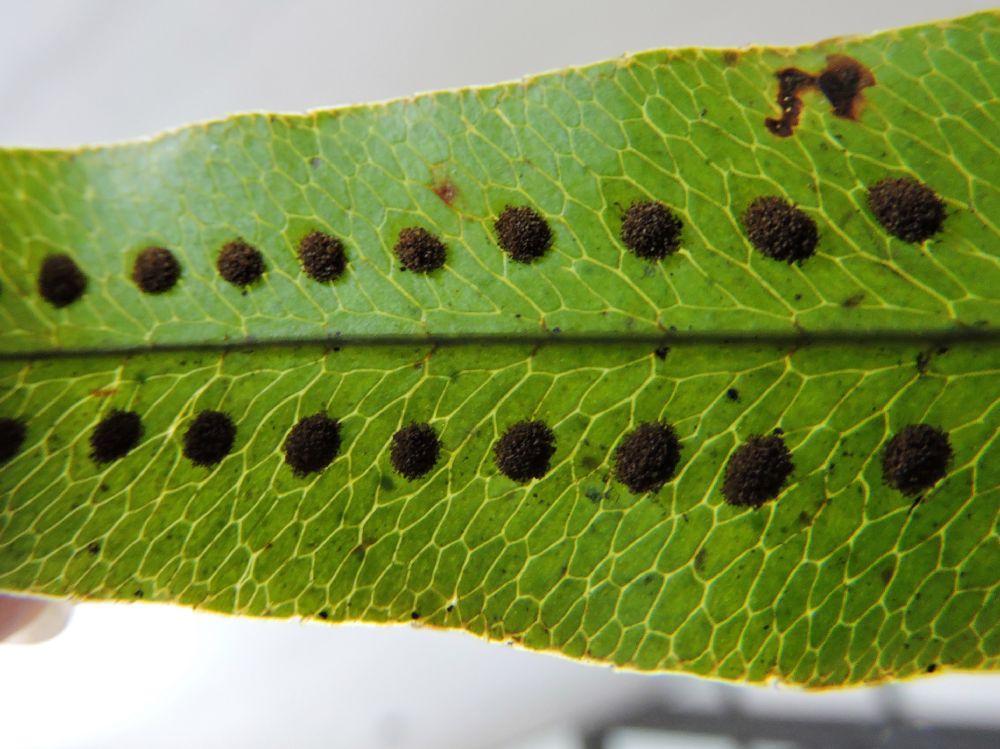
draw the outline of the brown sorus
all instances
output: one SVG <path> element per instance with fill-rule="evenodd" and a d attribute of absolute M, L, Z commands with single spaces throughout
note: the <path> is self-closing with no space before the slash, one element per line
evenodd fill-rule
<path fill-rule="evenodd" d="M 303 418 L 293 426 L 286 438 L 283 448 L 286 462 L 297 476 L 303 476 L 320 471 L 327 467 L 337 455 L 340 445 L 340 424 L 322 413 L 318 413 Z"/>
<path fill-rule="evenodd" d="M 334 281 L 341 277 L 346 268 L 347 260 L 343 243 L 337 238 L 320 231 L 311 231 L 300 240 L 298 247 L 298 256 L 303 268 L 308 276 L 319 282 L 325 283 Z"/>
<path fill-rule="evenodd" d="M 905 427 L 889 440 L 882 454 L 883 480 L 891 487 L 907 495 L 916 495 L 931 487 L 944 477 L 952 458 L 952 450 L 947 432 L 927 424 L 913 424 Z"/>
<path fill-rule="evenodd" d="M 181 274 L 180 266 L 174 254 L 168 249 L 161 247 L 147 247 L 138 254 L 133 265 L 132 279 L 141 290 L 146 293 L 155 294 L 166 292 L 175 285 Z"/>
<path fill-rule="evenodd" d="M 90 436 L 91 457 L 95 462 L 100 464 L 112 462 L 125 456 L 138 444 L 143 434 L 143 429 L 140 417 L 134 411 L 115 410 L 112 411 L 103 419 L 98 424 Z"/>
<path fill-rule="evenodd" d="M 658 422 L 647 422 L 640 425 L 625 436 L 615 451 L 615 477 L 633 493 L 639 493 L 656 491 L 673 478 L 680 456 L 680 443 L 675 431 L 670 425 Z"/>
<path fill-rule="evenodd" d="M 742 216 L 742 222 L 751 243 L 756 249 L 769 258 L 790 263 L 800 263 L 814 254 L 818 240 L 818 232 L 815 222 L 800 209 L 779 196 L 762 196 L 752 201 Z"/>
<path fill-rule="evenodd" d="M 867 202 L 875 217 L 885 230 L 894 236 L 910 243 L 922 243 L 940 231 L 945 217 L 945 206 L 935 192 L 925 184 L 909 177 L 883 179 L 871 186 L 868 191 Z"/>
<path fill-rule="evenodd" d="M 733 452 L 726 466 L 722 491 L 727 502 L 733 505 L 759 507 L 767 501 L 777 497 L 793 469 L 791 456 L 781 436 L 775 434 L 766 436 L 758 435 L 751 436 Z"/>
<path fill-rule="evenodd" d="M 446 248 L 439 238 L 421 227 L 410 227 L 402 229 L 394 249 L 394 253 L 405 269 L 415 272 L 427 273 L 440 268 L 444 265 L 446 254 Z"/>
<path fill-rule="evenodd" d="M 0 466 L 12 459 L 20 450 L 23 444 L 26 434 L 26 425 L 22 420 L 13 418 L 0 418 Z"/>
<path fill-rule="evenodd" d="M 64 307 L 74 302 L 82 296 L 87 287 L 87 279 L 81 269 L 71 257 L 65 254 L 50 254 L 43 259 L 38 279 L 38 289 L 41 296 L 53 306 L 57 308 Z"/>
<path fill-rule="evenodd" d="M 263 257 L 259 250 L 242 239 L 237 239 L 227 243 L 223 246 L 217 259 L 217 269 L 224 280 L 238 287 L 246 287 L 260 279 L 264 272 L 265 266 Z"/>
<path fill-rule="evenodd" d="M 183 442 L 183 454 L 196 465 L 207 467 L 217 464 L 230 453 L 234 443 L 236 428 L 232 420 L 227 414 L 218 411 L 206 410 L 199 413 L 191 423 L 184 435 Z"/>
<path fill-rule="evenodd" d="M 391 443 L 390 460 L 395 470 L 406 479 L 412 480 L 427 474 L 437 462 L 440 450 L 440 442 L 433 428 L 425 423 L 411 423 L 394 433 Z"/>
<path fill-rule="evenodd" d="M 540 258 L 551 246 L 553 239 L 551 230 L 545 219 L 530 206 L 507 206 L 496 220 L 494 226 L 499 246 L 514 260 L 521 263 L 530 263 Z"/>
<path fill-rule="evenodd" d="M 623 218 L 620 236 L 626 247 L 638 257 L 648 260 L 660 260 L 676 252 L 679 247 L 683 223 L 667 206 L 658 201 L 634 202 L 627 210 Z"/>
<path fill-rule="evenodd" d="M 498 468 L 502 473 L 516 482 L 523 483 L 543 477 L 548 470 L 551 458 L 555 452 L 555 438 L 553 432 L 543 421 L 520 421 L 509 427 L 494 445 L 494 456 Z"/>

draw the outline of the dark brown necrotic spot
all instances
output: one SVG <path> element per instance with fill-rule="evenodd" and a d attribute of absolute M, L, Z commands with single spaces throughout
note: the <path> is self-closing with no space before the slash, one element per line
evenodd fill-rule
<path fill-rule="evenodd" d="M 857 61 L 849 57 L 841 55 L 832 55 L 827 58 L 827 66 L 816 79 L 816 84 L 832 105 L 834 114 L 840 118 L 856 119 L 863 89 L 875 85 L 875 78 L 868 69 Z"/>
<path fill-rule="evenodd" d="M 615 451 L 615 477 L 635 494 L 656 491 L 673 478 L 680 456 L 680 443 L 674 429 L 669 425 L 656 422 L 642 423 L 634 430 L 625 436 Z"/>
<path fill-rule="evenodd" d="M 831 104 L 835 116 L 847 119 L 856 119 L 862 99 L 861 90 L 876 84 L 875 79 L 870 70 L 854 59 L 841 55 L 832 55 L 827 58 L 827 67 L 817 76 L 796 68 L 784 68 L 775 74 L 778 81 L 777 103 L 781 111 L 781 118 L 765 118 L 765 125 L 770 132 L 780 137 L 790 137 L 798 124 L 803 106 L 801 95 L 804 91 L 816 87 L 821 91 Z"/>
<path fill-rule="evenodd" d="M 788 137 L 792 135 L 801 115 L 802 106 L 801 93 L 805 90 L 815 85 L 815 77 L 810 74 L 796 68 L 787 68 L 778 71 L 775 75 L 778 81 L 777 103 L 781 111 L 781 118 L 765 118 L 765 125 L 770 132 L 779 137 Z"/>
<path fill-rule="evenodd" d="M 441 268 L 444 264 L 446 255 L 446 248 L 439 238 L 421 227 L 409 227 L 403 229 L 394 248 L 394 253 L 405 269 L 416 272 L 425 273 Z"/>
<path fill-rule="evenodd" d="M 945 205 L 934 191 L 923 183 L 909 177 L 884 179 L 869 187 L 867 199 L 870 208 L 878 221 L 890 234 L 910 243 L 922 243 L 940 231 L 945 217 Z"/>
<path fill-rule="evenodd" d="M 132 277 L 137 286 L 145 293 L 156 294 L 166 292 L 174 286 L 179 278 L 181 270 L 178 261 L 170 250 L 160 247 L 148 247 L 137 255 L 133 268 Z"/>
<path fill-rule="evenodd" d="M 507 206 L 495 222 L 494 226 L 499 246 L 515 261 L 523 263 L 530 263 L 541 257 L 551 246 L 553 237 L 548 223 L 538 212 L 527 206 Z"/>
<path fill-rule="evenodd" d="M 813 255 L 818 241 L 816 222 L 801 210 L 782 198 L 775 196 L 763 196 L 752 201 L 744 213 L 742 219 L 744 227 L 753 246 L 767 257 L 789 263 L 801 262 Z"/>
<path fill-rule="evenodd" d="M 140 417 L 137 413 L 131 411 L 113 410 L 98 424 L 90 436 L 91 458 L 97 463 L 108 463 L 124 457 L 138 444 L 143 434 L 143 429 Z"/>
<path fill-rule="evenodd" d="M 553 432 L 543 421 L 521 421 L 509 427 L 494 446 L 494 455 L 497 466 L 502 473 L 516 482 L 523 483 L 543 477 L 549 468 L 550 460 L 555 451 L 555 438 Z"/>
<path fill-rule="evenodd" d="M 762 436 L 755 434 L 735 450 L 726 466 L 722 492 L 727 502 L 733 505 L 759 507 L 767 501 L 777 497 L 793 469 L 791 456 L 781 437 L 777 435 Z"/>
<path fill-rule="evenodd" d="M 390 460 L 395 470 L 406 478 L 412 480 L 427 474 L 437 462 L 440 450 L 440 442 L 432 427 L 424 423 L 412 423 L 395 432 L 392 438 L 390 453 Z"/>
<path fill-rule="evenodd" d="M 347 260 L 343 243 L 335 237 L 320 231 L 311 231 L 300 240 L 298 248 L 298 256 L 305 272 L 314 280 L 325 283 L 334 281 L 341 277 L 346 268 Z"/>
<path fill-rule="evenodd" d="M 285 462 L 292 468 L 296 476 L 301 476 L 320 471 L 327 467 L 337 455 L 340 445 L 340 427 L 338 422 L 321 413 L 300 419 L 290 431 L 284 443 Z"/>
<path fill-rule="evenodd" d="M 945 476 L 952 457 L 952 450 L 948 435 L 940 429 L 927 424 L 907 425 L 889 441 L 882 454 L 883 480 L 891 487 L 907 495 L 916 495 L 932 486 Z"/>
<path fill-rule="evenodd" d="M 624 215 L 620 235 L 625 246 L 637 256 L 647 260 L 659 260 L 676 252 L 680 244 L 680 238 L 683 225 L 681 220 L 668 208 L 662 202 L 633 202 Z"/>
<path fill-rule="evenodd" d="M 21 419 L 6 418 L 0 418 L 0 466 L 13 458 L 20 450 L 23 444 L 26 434 L 26 425 Z"/>
<path fill-rule="evenodd" d="M 87 283 L 86 277 L 74 260 L 65 254 L 54 254 L 44 257 L 38 279 L 38 289 L 41 296 L 53 306 L 57 308 L 65 307 L 80 298 L 86 289 Z"/>
<path fill-rule="evenodd" d="M 246 287 L 260 279 L 264 272 L 265 268 L 263 256 L 258 249 L 241 239 L 237 239 L 226 243 L 222 248 L 217 260 L 217 269 L 224 280 L 238 287 Z"/>
<path fill-rule="evenodd" d="M 218 463 L 230 453 L 234 443 L 236 428 L 231 418 L 223 412 L 206 410 L 199 413 L 191 423 L 183 438 L 183 454 L 196 465 L 209 467 Z"/>

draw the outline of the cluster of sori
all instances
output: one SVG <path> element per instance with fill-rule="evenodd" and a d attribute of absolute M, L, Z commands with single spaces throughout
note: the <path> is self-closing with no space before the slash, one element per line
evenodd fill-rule
<path fill-rule="evenodd" d="M 721 488 L 726 502 L 738 506 L 758 507 L 779 496 L 795 466 L 780 429 L 771 434 L 750 436 L 730 454 Z M 675 478 L 683 446 L 673 426 L 662 421 L 643 422 L 622 437 L 613 454 L 613 474 L 632 494 L 653 493 Z M 912 424 L 895 433 L 882 452 L 883 478 L 888 485 L 908 495 L 916 495 L 936 484 L 946 473 L 953 454 L 947 433 L 929 424 Z M 524 420 L 511 424 L 493 444 L 493 455 L 497 470 L 520 485 L 546 476 L 556 451 L 556 437 L 551 427 L 541 420 Z M 302 478 L 322 471 L 334 461 L 341 449 L 341 427 L 339 421 L 321 412 L 301 418 L 289 430 L 283 444 L 284 459 L 294 475 Z M 238 429 L 229 415 L 216 410 L 202 410 L 190 421 L 183 436 L 183 455 L 197 466 L 211 469 L 232 452 Z M 410 481 L 426 476 L 439 463 L 443 444 L 431 424 L 414 422 L 397 430 L 391 438 L 390 461 L 395 471 Z M 90 458 L 100 466 L 125 458 L 143 439 L 143 424 L 135 411 L 113 410 L 98 423 L 90 435 Z M 20 449 L 26 434 L 26 423 L 20 419 L 2 418 L 0 422 L 0 464 L 11 459 Z"/>
<path fill-rule="evenodd" d="M 766 257 L 791 264 L 801 263 L 816 253 L 819 235 L 815 220 L 783 197 L 768 195 L 755 198 L 742 212 L 742 224 L 752 246 Z M 867 203 L 875 218 L 891 234 L 907 242 L 921 243 L 940 231 L 945 215 L 945 205 L 932 189 L 911 177 L 883 179 L 868 188 Z M 680 248 L 683 222 L 674 210 L 659 201 L 634 201 L 622 215 L 620 237 L 624 246 L 638 257 L 652 262 L 673 255 Z M 531 263 L 543 257 L 553 244 L 553 233 L 546 219 L 533 207 L 523 205 L 505 207 L 493 224 L 497 244 L 514 262 Z M 304 272 L 316 282 L 333 283 L 346 272 L 348 261 L 343 241 L 327 233 L 313 230 L 301 238 L 296 251 Z M 71 256 L 59 253 L 44 257 L 38 277 L 39 294 L 55 307 L 69 306 L 87 291 L 87 275 Z M 429 273 L 444 266 L 448 250 L 440 238 L 426 229 L 414 226 L 402 229 L 393 250 L 403 269 L 417 273 Z M 140 250 L 133 265 L 132 279 L 141 292 L 160 295 L 174 288 L 183 273 L 176 255 L 166 247 L 153 246 Z M 263 277 L 268 265 L 260 250 L 242 239 L 234 239 L 220 249 L 215 262 L 218 273 L 226 282 L 245 290 Z"/>

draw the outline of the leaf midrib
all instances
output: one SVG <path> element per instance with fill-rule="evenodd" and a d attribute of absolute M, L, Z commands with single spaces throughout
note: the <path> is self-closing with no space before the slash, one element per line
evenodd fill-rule
<path fill-rule="evenodd" d="M 658 346 L 708 345 L 733 346 L 788 346 L 792 348 L 841 344 L 866 347 L 890 344 L 914 344 L 941 345 L 964 344 L 983 345 L 1000 344 L 1000 330 L 963 328 L 954 330 L 919 332 L 900 330 L 837 331 L 788 333 L 749 333 L 741 331 L 680 332 L 672 331 L 661 334 L 589 334 L 555 333 L 523 335 L 500 334 L 351 336 L 286 338 L 221 342 L 158 344 L 151 346 L 132 346 L 66 349 L 42 349 L 13 352 L 0 352 L 0 361 L 50 360 L 102 356 L 121 356 L 194 352 L 237 352 L 290 348 L 327 347 L 430 347 L 434 348 L 464 346 L 507 347 L 514 345 L 528 347 L 585 346 L 608 347 L 641 345 Z"/>

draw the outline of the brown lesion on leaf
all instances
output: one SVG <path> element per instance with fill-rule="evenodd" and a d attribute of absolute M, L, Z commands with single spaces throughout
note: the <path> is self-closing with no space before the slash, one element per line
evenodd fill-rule
<path fill-rule="evenodd" d="M 779 137 L 790 137 L 799 121 L 804 104 L 801 97 L 805 91 L 816 88 L 827 98 L 833 108 L 833 114 L 839 118 L 856 120 L 863 100 L 862 89 L 876 85 L 875 78 L 869 69 L 853 58 L 843 55 L 829 55 L 827 59 L 827 66 L 819 73 L 815 75 L 794 67 L 780 69 L 775 75 L 778 81 L 777 103 L 781 111 L 780 118 L 765 117 L 765 125 L 770 132 Z"/>
<path fill-rule="evenodd" d="M 724 50 L 722 53 L 722 60 L 725 65 L 730 66 L 734 66 L 739 60 L 742 54 L 737 50 Z"/>
<path fill-rule="evenodd" d="M 817 77 L 817 86 L 830 102 L 833 107 L 833 114 L 838 117 L 855 120 L 862 100 L 861 90 L 875 85 L 875 79 L 870 70 L 854 59 L 843 55 L 832 55 L 827 57 L 827 66 Z"/>
<path fill-rule="evenodd" d="M 99 398 L 102 397 L 109 397 L 117 393 L 118 389 L 117 387 L 108 387 L 106 388 L 99 388 L 95 389 L 90 392 L 90 396 Z"/>
<path fill-rule="evenodd" d="M 436 180 L 431 186 L 432 191 L 447 205 L 451 206 L 457 195 L 457 188 L 450 180 L 446 178 Z"/>
<path fill-rule="evenodd" d="M 843 308 L 854 308 L 860 305 L 867 295 L 864 291 L 859 291 L 844 300 L 841 304 Z"/>

